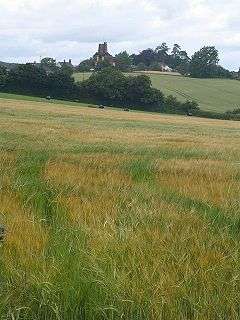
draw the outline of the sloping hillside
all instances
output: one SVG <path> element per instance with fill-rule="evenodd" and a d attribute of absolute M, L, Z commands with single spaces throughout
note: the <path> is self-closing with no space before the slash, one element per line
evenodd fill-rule
<path fill-rule="evenodd" d="M 148 73 L 152 81 L 154 87 L 160 89 L 167 95 L 173 95 L 182 100 L 187 100 L 188 99 L 195 100 L 200 104 L 201 109 L 211 111 L 220 112 L 224 112 L 228 110 L 232 110 L 240 106 L 240 81 L 224 79 L 201 79 L 189 78 L 178 75 L 161 74 L 160 72 L 159 74 L 152 72 L 154 73 Z M 78 73 L 74 75 L 76 80 L 81 81 L 88 78 L 90 75 L 90 73 Z"/>
<path fill-rule="evenodd" d="M 181 99 L 192 99 L 197 101 L 202 109 L 207 110 L 219 112 L 223 112 L 227 110 L 232 110 L 240 106 L 240 81 L 224 79 L 200 79 L 190 78 L 179 76 L 166 75 L 154 74 L 150 74 L 152 81 L 154 87 L 161 89 L 167 94 L 171 94 Z"/>

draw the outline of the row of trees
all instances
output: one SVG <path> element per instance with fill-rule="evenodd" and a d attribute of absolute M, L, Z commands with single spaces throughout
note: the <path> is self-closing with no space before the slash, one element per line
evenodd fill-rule
<path fill-rule="evenodd" d="M 207 46 L 194 53 L 194 55 L 190 58 L 187 52 L 181 48 L 182 47 L 176 43 L 171 50 L 166 43 L 163 43 L 154 49 L 149 48 L 142 51 L 138 54 L 129 55 L 126 51 L 120 53 L 115 56 L 116 63 L 116 67 L 123 72 L 129 72 L 135 70 L 149 70 L 162 71 L 167 66 L 172 70 L 188 76 L 200 78 L 234 78 L 234 74 L 219 65 L 219 54 L 217 49 L 212 46 Z M 85 72 L 95 68 L 95 65 L 93 59 L 88 59 L 81 62 L 77 69 L 81 72 Z M 99 69 L 106 67 L 106 62 L 98 66 Z"/>
<path fill-rule="evenodd" d="M 2 91 L 23 94 L 41 96 L 45 96 L 49 95 L 57 98 L 72 99 L 76 91 L 76 85 L 73 78 L 68 74 L 64 72 L 59 68 L 50 72 L 46 71 L 41 65 L 27 64 L 19 65 L 15 68 L 8 71 L 5 67 L 0 67 L 0 90 Z"/>
<path fill-rule="evenodd" d="M 191 101 L 181 102 L 172 96 L 165 96 L 160 90 L 153 88 L 149 77 L 145 75 L 133 76 L 125 76 L 119 70 L 112 68 L 107 68 L 93 74 L 89 79 L 80 83 L 82 90 L 88 98 L 94 97 L 103 103 L 108 103 L 121 106 L 131 106 L 132 109 L 138 109 L 157 112 L 161 112 L 181 114 L 185 114 L 197 112 L 199 109 L 197 102 Z"/>
<path fill-rule="evenodd" d="M 161 91 L 153 88 L 149 77 L 145 75 L 133 76 L 126 76 L 121 72 L 115 68 L 105 68 L 97 72 L 94 72 L 90 78 L 82 82 L 76 83 L 73 77 L 60 69 L 55 69 L 50 72 L 40 65 L 28 64 L 20 65 L 11 71 L 7 71 L 4 67 L 0 67 L 0 90 L 2 91 L 23 94 L 41 96 L 50 96 L 54 98 L 61 99 L 83 101 L 92 101 L 103 104 L 119 106 L 129 106 L 133 109 L 138 109 L 150 111 L 180 113 L 191 112 L 198 109 L 196 102 L 189 102 L 183 103 L 172 97 L 165 97 Z"/>
<path fill-rule="evenodd" d="M 181 46 L 175 43 L 172 50 L 168 47 L 166 43 L 162 43 L 162 44 L 154 49 L 149 48 L 142 51 L 138 54 L 134 54 L 131 56 L 133 60 L 133 64 L 139 69 L 143 69 L 143 68 L 151 70 L 161 70 L 163 65 L 166 65 L 172 69 L 180 72 L 184 74 L 188 74 L 188 66 L 191 59 L 190 58 L 185 50 L 182 50 Z"/>
<path fill-rule="evenodd" d="M 46 71 L 48 73 L 61 72 L 71 76 L 74 73 L 75 69 L 72 64 L 70 59 L 70 62 L 63 61 L 65 62 L 58 62 L 54 59 L 49 57 L 46 57 L 42 59 L 40 63 L 40 67 Z"/>
<path fill-rule="evenodd" d="M 151 70 L 162 71 L 167 66 L 172 70 L 180 73 L 186 76 L 189 76 L 197 78 L 230 78 L 237 79 L 239 75 L 226 69 L 219 65 L 219 55 L 218 51 L 215 47 L 211 46 L 204 47 L 198 51 L 190 58 L 187 52 L 181 48 L 179 44 L 175 44 L 171 50 L 166 43 L 163 43 L 155 49 L 147 49 L 142 51 L 138 54 L 129 55 L 125 50 L 115 56 L 116 66 L 117 69 L 123 72 L 130 72 L 136 70 L 142 71 L 143 70 Z M 72 64 L 68 62 L 57 63 L 53 58 L 47 58 L 41 60 L 40 66 L 48 73 L 56 72 L 60 71 L 68 75 L 72 75 L 74 71 L 86 72 L 94 70 L 97 71 L 110 67 L 109 63 L 105 61 L 101 62 L 96 66 L 93 58 L 82 61 L 77 68 L 74 68 Z"/>

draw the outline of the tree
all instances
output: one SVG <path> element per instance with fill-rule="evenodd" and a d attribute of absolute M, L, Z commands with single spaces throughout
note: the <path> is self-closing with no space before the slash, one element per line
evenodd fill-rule
<path fill-rule="evenodd" d="M 233 79 L 234 77 L 230 71 L 226 69 L 219 65 L 216 65 L 213 70 L 214 76 L 217 78 L 224 78 Z"/>
<path fill-rule="evenodd" d="M 151 70 L 158 71 L 162 71 L 163 65 L 161 62 L 154 62 L 150 65 L 149 69 Z"/>
<path fill-rule="evenodd" d="M 169 66 L 173 69 L 179 72 L 184 75 L 188 74 L 189 72 L 189 65 L 190 59 L 188 56 L 187 52 L 182 50 L 181 49 L 180 45 L 176 44 L 174 44 L 171 54 L 169 57 Z"/>
<path fill-rule="evenodd" d="M 175 97 L 171 95 L 170 95 L 166 97 L 164 103 L 164 111 L 168 113 L 184 114 L 193 113 L 195 114 L 200 110 L 197 102 L 195 101 L 188 101 L 182 102 L 180 101 Z"/>
<path fill-rule="evenodd" d="M 99 61 L 95 68 L 96 71 L 100 71 L 101 70 L 113 68 L 109 61 L 105 60 L 101 61 Z"/>
<path fill-rule="evenodd" d="M 154 111 L 159 111 L 162 104 L 163 104 L 164 98 L 162 93 L 160 90 L 154 89 L 152 87 L 151 81 L 149 77 L 145 75 L 141 75 L 137 76 L 131 77 L 126 78 L 127 83 L 126 84 L 126 89 L 125 93 L 126 95 L 125 99 L 127 103 L 130 103 L 130 105 L 141 107 L 145 110 Z"/>
<path fill-rule="evenodd" d="M 74 70 L 73 66 L 68 63 L 62 63 L 61 66 L 60 71 L 65 74 L 69 76 L 72 76 L 74 72 Z"/>
<path fill-rule="evenodd" d="M 181 50 L 181 46 L 177 44 L 174 44 L 173 48 L 171 53 L 173 57 L 176 57 L 180 55 Z"/>
<path fill-rule="evenodd" d="M 129 77 L 124 76 L 120 71 L 115 68 L 110 68 L 95 72 L 94 72 L 90 78 L 80 83 L 81 88 L 80 90 L 83 96 L 89 98 L 94 98 L 103 103 L 111 103 L 139 108 L 144 110 L 159 111 L 164 100 L 162 92 L 151 87 L 151 81 L 148 76 L 144 75 Z"/>
<path fill-rule="evenodd" d="M 155 49 L 155 50 L 157 61 L 165 63 L 168 63 L 169 61 L 169 56 L 168 54 L 169 48 L 165 42 L 164 42 L 159 46 Z"/>
<path fill-rule="evenodd" d="M 42 68 L 48 72 L 55 72 L 58 68 L 56 62 L 56 60 L 52 58 L 48 57 L 46 57 L 42 59 L 40 63 Z"/>
<path fill-rule="evenodd" d="M 165 42 L 164 42 L 159 46 L 157 47 L 155 51 L 158 53 L 162 53 L 160 52 L 164 53 L 168 53 L 169 49 L 169 48 Z"/>
<path fill-rule="evenodd" d="M 190 66 L 188 61 L 181 61 L 180 63 L 176 65 L 174 69 L 182 75 L 189 75 L 189 70 Z"/>
<path fill-rule="evenodd" d="M 213 46 L 205 46 L 194 54 L 191 60 L 190 65 L 190 74 L 192 77 L 203 78 L 210 78 L 215 76 L 215 72 L 217 64 L 218 64 L 219 60 L 218 50 Z"/>
<path fill-rule="evenodd" d="M 110 68 L 105 68 L 97 72 L 94 72 L 90 77 L 90 78 L 84 81 L 80 84 L 82 90 L 87 96 L 91 98 L 93 97 L 102 102 L 122 102 L 125 89 L 125 76 L 119 71 L 112 67 L 108 67 Z"/>
<path fill-rule="evenodd" d="M 141 63 L 148 67 L 154 62 L 156 56 L 154 50 L 150 48 L 144 50 L 137 55 L 133 55 L 131 56 L 135 65 L 137 66 L 138 65 Z"/>
<path fill-rule="evenodd" d="M 151 82 L 150 78 L 146 75 L 138 75 L 140 76 L 136 76 L 128 77 L 127 80 L 127 93 L 126 91 L 127 96 L 127 100 L 131 101 L 131 103 L 134 103 L 143 97 L 145 92 L 150 88 L 151 88 Z"/>
<path fill-rule="evenodd" d="M 144 71 L 148 69 L 148 67 L 142 62 L 137 65 L 137 70 L 140 71 Z"/>
<path fill-rule="evenodd" d="M 0 89 L 4 87 L 7 81 L 7 78 L 8 74 L 7 69 L 3 66 L 0 65 Z"/>
<path fill-rule="evenodd" d="M 48 84 L 47 86 L 49 95 L 56 98 L 75 99 L 78 97 L 78 93 L 77 86 L 74 82 L 74 78 L 69 75 L 69 74 L 65 73 L 60 70 L 57 71 L 53 73 L 48 73 Z"/>
<path fill-rule="evenodd" d="M 48 73 L 45 69 L 40 66 L 33 64 L 29 64 L 20 65 L 16 68 L 10 71 L 7 79 L 6 90 L 11 92 L 28 94 L 32 95 L 45 96 L 49 95 L 53 97 L 60 98 L 66 98 L 73 99 L 77 98 L 79 89 L 75 83 L 73 77 L 61 71 L 61 69 L 57 69 L 57 71 Z"/>
<path fill-rule="evenodd" d="M 130 71 L 132 66 L 133 60 L 131 56 L 126 52 L 128 51 L 124 51 L 122 52 L 121 52 L 115 56 L 116 60 L 116 65 L 118 69 L 124 72 Z"/>
<path fill-rule="evenodd" d="M 7 86 L 8 89 L 18 91 L 16 92 L 38 95 L 42 95 L 47 93 L 48 83 L 47 74 L 45 70 L 41 67 L 35 66 L 34 64 L 26 63 L 28 64 L 20 65 L 10 71 L 9 70 Z"/>
<path fill-rule="evenodd" d="M 91 69 L 95 68 L 95 65 L 93 59 L 88 59 L 83 61 L 82 61 L 77 68 L 78 71 L 81 72 L 90 72 L 91 70 Z"/>

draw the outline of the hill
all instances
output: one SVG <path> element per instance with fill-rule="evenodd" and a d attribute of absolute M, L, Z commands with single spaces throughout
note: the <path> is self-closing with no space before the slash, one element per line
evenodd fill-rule
<path fill-rule="evenodd" d="M 144 113 L 107 109 L 103 110 L 63 104 L 22 100 L 0 99 L 0 224 L 4 225 L 6 231 L 4 240 L 0 247 L 0 273 L 1 285 L 0 302 L 1 318 L 7 319 L 11 309 L 11 318 L 30 320 L 45 319 L 210 319 L 235 319 L 239 313 L 240 288 L 238 280 L 240 239 L 239 234 L 240 147 L 240 123 L 236 122 Z"/>
<path fill-rule="evenodd" d="M 240 81 L 224 79 L 198 79 L 185 77 L 177 75 L 173 75 L 158 73 L 160 74 L 154 73 L 148 73 L 152 81 L 153 86 L 163 91 L 167 95 L 173 95 L 182 100 L 187 100 L 189 99 L 197 101 L 202 109 L 208 111 L 223 112 L 240 107 Z M 78 73 L 74 75 L 76 80 L 80 81 L 89 77 L 91 73 Z"/>

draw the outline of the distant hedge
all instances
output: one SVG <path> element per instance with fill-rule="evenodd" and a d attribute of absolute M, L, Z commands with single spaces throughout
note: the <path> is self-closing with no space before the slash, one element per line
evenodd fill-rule
<path fill-rule="evenodd" d="M 240 121 L 240 113 L 234 113 L 234 111 L 228 111 L 224 113 L 220 113 L 198 109 L 199 110 L 193 111 L 192 115 L 198 117 L 214 119 L 225 120 L 229 120 Z"/>

